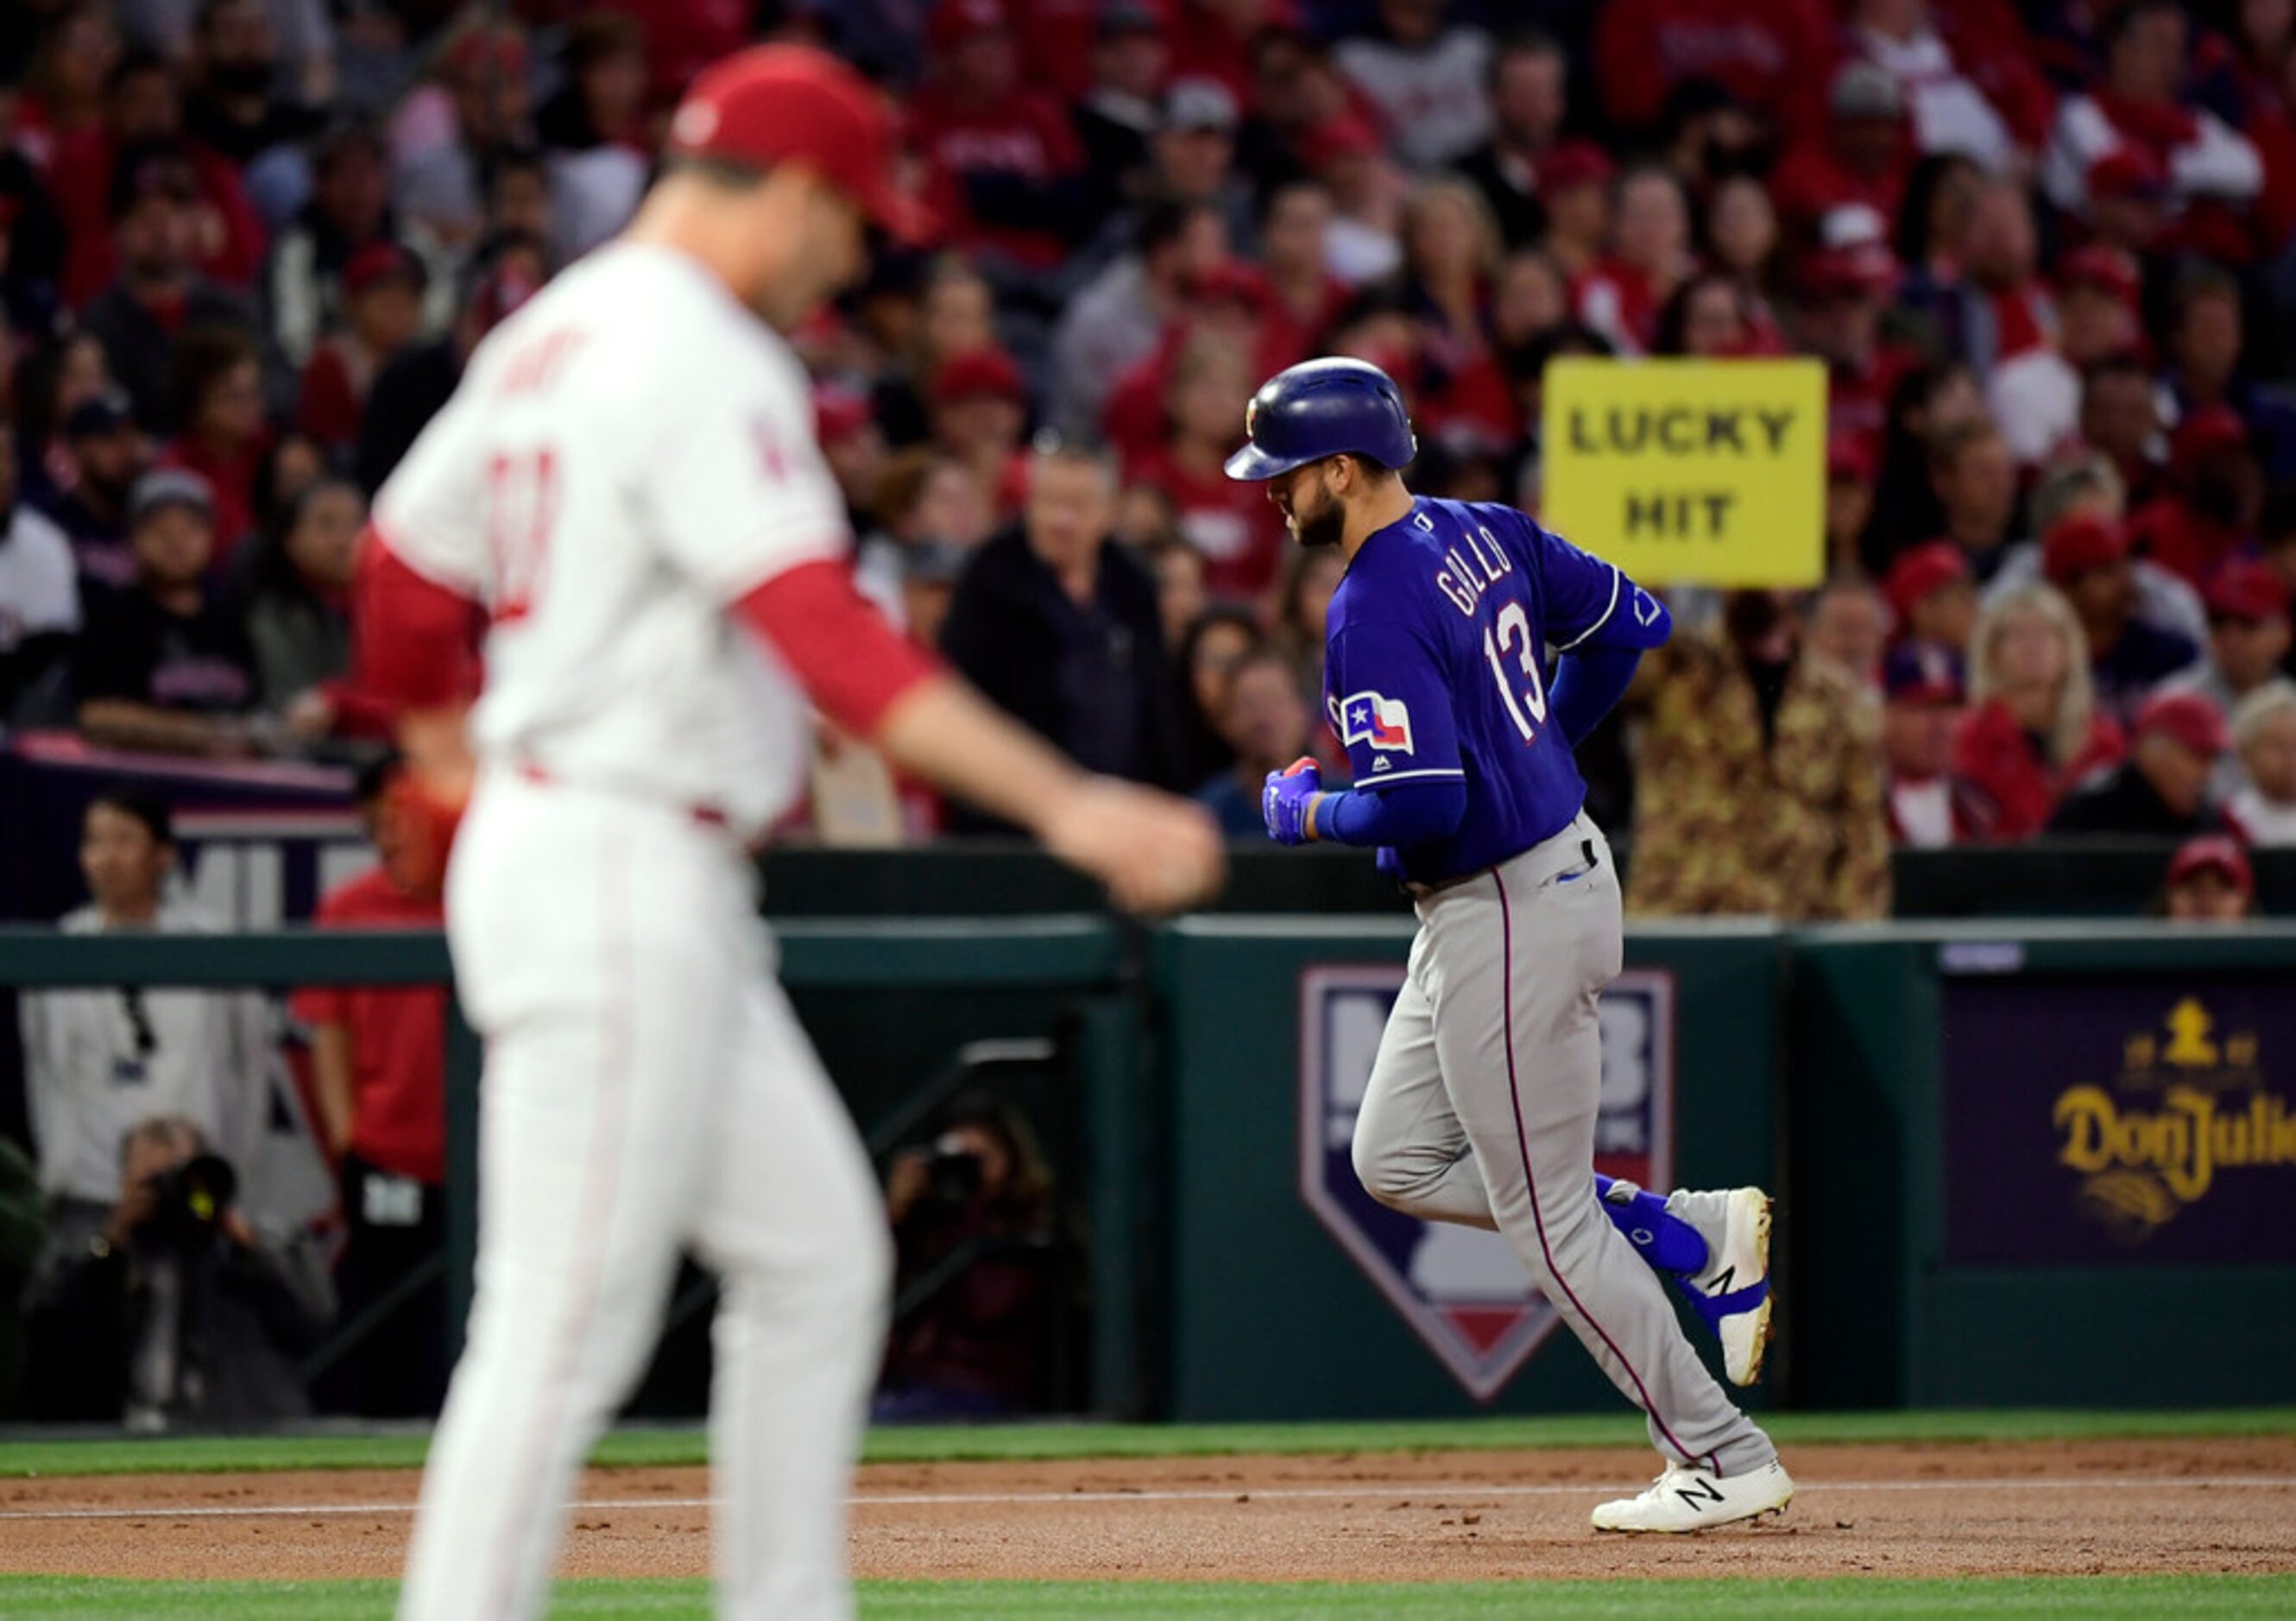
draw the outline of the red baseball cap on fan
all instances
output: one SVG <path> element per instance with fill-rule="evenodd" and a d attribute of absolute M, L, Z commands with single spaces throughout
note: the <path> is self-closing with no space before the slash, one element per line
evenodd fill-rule
<path fill-rule="evenodd" d="M 930 211 L 895 181 L 896 144 L 892 118 L 881 94 L 850 68 L 824 53 L 798 45 L 756 46 L 719 61 L 698 76 L 672 118 L 668 148 L 678 156 L 718 159 L 762 169 L 784 160 L 804 164 L 858 204 L 879 225 L 897 237 L 914 242 L 931 233 Z"/>

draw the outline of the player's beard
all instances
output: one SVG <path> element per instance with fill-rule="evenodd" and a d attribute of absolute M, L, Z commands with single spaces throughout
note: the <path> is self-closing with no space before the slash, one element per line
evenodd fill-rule
<path fill-rule="evenodd" d="M 1326 495 L 1314 505 L 1295 505 L 1292 513 L 1292 527 L 1294 535 L 1301 547 L 1334 547 L 1341 544 L 1345 528 L 1345 510 L 1338 501 Z"/>

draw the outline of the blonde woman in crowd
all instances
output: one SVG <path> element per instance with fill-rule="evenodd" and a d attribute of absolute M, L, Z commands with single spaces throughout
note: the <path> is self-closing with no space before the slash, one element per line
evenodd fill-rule
<path fill-rule="evenodd" d="M 2226 806 L 2226 817 L 2249 842 L 2259 846 L 2296 846 L 2296 690 L 2278 683 L 2263 687 L 2243 700 L 2233 711 L 2230 732 L 2248 782 Z"/>
<path fill-rule="evenodd" d="M 2020 840 L 2040 831 L 2068 790 L 2087 774 L 2118 762 L 2126 749 L 2120 729 L 2097 705 L 2085 638 L 2070 602 L 2054 588 L 2037 582 L 2002 594 L 1985 607 L 1972 640 L 1971 712 L 1956 747 L 1956 772 L 1978 789 L 1993 811 L 1988 834 L 1999 841 Z"/>

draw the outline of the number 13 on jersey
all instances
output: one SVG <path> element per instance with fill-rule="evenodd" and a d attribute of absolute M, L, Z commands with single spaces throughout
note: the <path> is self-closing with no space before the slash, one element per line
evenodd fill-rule
<path fill-rule="evenodd" d="M 1486 628 L 1483 638 L 1484 652 L 1510 717 L 1527 744 L 1535 738 L 1537 727 L 1545 725 L 1548 712 L 1540 665 L 1538 640 L 1532 632 L 1526 610 L 1520 602 L 1510 601 L 1500 606 L 1496 630 Z M 1519 691 L 1507 667 L 1509 653 L 1529 684 Z"/>

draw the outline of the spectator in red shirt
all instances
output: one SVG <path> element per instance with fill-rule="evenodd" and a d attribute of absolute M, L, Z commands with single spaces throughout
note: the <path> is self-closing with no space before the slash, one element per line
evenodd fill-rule
<path fill-rule="evenodd" d="M 998 348 L 984 348 L 952 357 L 932 376 L 928 409 L 932 443 L 965 464 L 1001 512 L 1008 512 L 1017 504 L 1020 492 L 1013 486 L 1013 471 L 1027 421 L 1027 393 L 1020 370 L 1010 355 Z"/>
<path fill-rule="evenodd" d="M 2025 115 L 2022 130 L 2012 124 L 2010 106 L 1998 105 L 1972 76 L 1964 51 L 1942 33 L 1925 0 L 1854 0 L 1848 33 L 1851 53 L 1882 69 L 1895 82 L 1907 109 L 1914 146 L 1923 153 L 1959 152 L 1994 174 L 2013 170 L 2046 135 L 2051 97 L 2045 83 L 2014 52 L 1997 48 L 1976 53 L 1973 62 Z"/>
<path fill-rule="evenodd" d="M 1259 247 L 1270 302 L 1269 322 L 1282 330 L 1281 346 L 1304 356 L 1347 299 L 1347 287 L 1329 272 L 1327 242 L 1332 218 L 1332 201 L 1321 187 L 1309 181 L 1297 181 L 1270 191 L 1259 221 Z"/>
<path fill-rule="evenodd" d="M 1649 352 L 1660 309 L 1694 268 L 1688 207 L 1679 179 L 1663 168 L 1645 167 L 1628 171 L 1619 183 L 1613 251 L 1578 281 L 1574 299 L 1578 318 L 1608 339 L 1622 355 L 1638 355 Z"/>
<path fill-rule="evenodd" d="M 79 307 L 97 294 L 119 268 L 119 250 L 108 208 L 128 154 L 160 143 L 173 145 L 190 169 L 194 210 L 193 236 L 186 250 L 204 275 L 233 290 L 251 286 L 265 252 L 265 233 L 235 168 L 222 156 L 184 143 L 181 102 L 176 83 L 165 61 L 141 53 L 121 60 L 107 88 L 103 123 L 81 132 L 60 146 L 48 179 L 68 234 L 62 297 L 68 307 Z"/>
<path fill-rule="evenodd" d="M 254 343 L 243 332 L 227 327 L 187 330 L 176 347 L 169 378 L 170 416 L 179 426 L 178 435 L 161 450 L 160 464 L 199 473 L 213 495 L 215 520 L 214 568 L 226 574 L 238 548 L 252 536 L 256 525 L 255 488 L 257 474 L 270 438 L 264 413 L 260 368 Z"/>
<path fill-rule="evenodd" d="M 2252 541 L 2263 488 L 2245 423 L 2229 408 L 2216 405 L 2191 412 L 2172 433 L 2168 492 L 2136 512 L 2130 527 L 2138 551 L 2198 586 L 2204 586 L 2216 569 Z"/>
<path fill-rule="evenodd" d="M 421 261 L 398 243 L 381 240 L 358 250 L 345 266 L 341 277 L 344 329 L 320 340 L 303 372 L 295 426 L 331 453 L 347 453 L 357 442 L 368 392 L 380 369 L 420 337 L 426 274 Z"/>
<path fill-rule="evenodd" d="M 208 282 L 193 268 L 202 208 L 192 165 L 177 143 L 152 143 L 123 150 L 111 183 L 112 232 L 119 249 L 120 276 L 83 311 L 82 325 L 100 341 L 113 375 L 130 396 L 139 422 L 153 431 L 168 426 L 166 386 L 172 345 L 179 334 L 193 327 L 222 326 L 251 331 L 250 315 L 242 300 Z"/>
<path fill-rule="evenodd" d="M 2020 841 L 2039 831 L 2072 785 L 2098 768 L 2118 763 L 2126 747 L 2120 729 L 2095 703 L 2083 634 L 2070 605 L 2052 587 L 2037 584 L 2005 594 L 1985 609 L 1973 634 L 1971 680 L 1972 711 L 1956 743 L 1956 770 L 1980 793 L 1987 808 L 1984 835 L 1993 841 Z"/>
<path fill-rule="evenodd" d="M 1775 291 L 1781 238 L 1780 221 L 1768 191 L 1759 179 L 1749 175 L 1734 175 L 1720 180 L 1709 199 L 1703 219 L 1705 258 L 1718 270 L 1732 278 L 1747 299 L 1750 311 L 1758 312 L 1758 323 L 1775 332 L 1776 322 L 1769 311 L 1769 299 Z"/>
<path fill-rule="evenodd" d="M 1799 135 L 1816 126 L 1818 96 L 1828 57 L 1829 21 L 1823 9 L 1804 0 L 1609 0 L 1600 8 L 1595 38 L 1595 66 L 1604 111 L 1628 128 L 1646 129 L 1659 123 L 1669 92 L 1687 79 L 1710 78 L 1764 115 L 1780 134 Z"/>
<path fill-rule="evenodd" d="M 910 137 L 934 168 L 954 243 L 973 252 L 995 256 L 1024 271 L 1043 272 L 1058 266 L 1079 223 L 1077 205 L 1085 193 L 1083 156 L 1063 109 L 1021 83 L 1020 53 L 1004 0 L 938 0 L 929 26 L 934 71 L 911 104 Z"/>
<path fill-rule="evenodd" d="M 2056 315 L 2046 288 L 2038 274 L 2038 237 L 2030 199 L 2023 187 L 2005 180 L 1989 180 L 1980 188 L 1971 227 L 1963 333 L 1965 356 L 1985 383 L 1988 405 L 2020 465 L 2034 466 L 2062 447 L 2074 433 L 2078 417 L 2079 376 L 2056 348 Z"/>
<path fill-rule="evenodd" d="M 1829 369 L 1828 443 L 1851 442 L 1877 447 L 1882 440 L 1892 392 L 1909 363 L 1906 356 L 1882 345 L 1881 322 L 1898 274 L 1894 258 L 1878 238 L 1824 248 L 1803 261 L 1793 327 L 1803 348 L 1824 361 Z"/>
<path fill-rule="evenodd" d="M 445 1240 L 445 1025 L 448 995 L 443 986 L 310 987 L 293 997 L 293 1015 L 309 1030 L 315 1092 L 326 1146 L 338 1157 L 346 1240 L 336 1273 L 340 1320 L 349 1322 L 434 1257 Z M 446 1359 L 443 1288 L 434 1281 L 398 1306 L 355 1350 L 338 1384 L 337 1399 L 365 1417 L 414 1416 L 434 1412 L 443 1394 Z M 313 921 L 318 929 L 443 929 L 441 897 L 410 883 L 398 808 L 389 792 L 396 761 L 364 772 L 357 790 L 360 814 L 380 857 L 374 869 L 334 888 L 321 902 Z"/>
<path fill-rule="evenodd" d="M 1548 228 L 1543 248 L 1563 272 L 1574 281 L 1593 272 L 1611 237 L 1611 188 L 1616 168 L 1603 149 L 1588 141 L 1566 141 L 1553 150 L 1540 168 L 1541 195 L 1547 212 Z"/>
<path fill-rule="evenodd" d="M 2110 356 L 2135 352 L 2144 341 L 2140 312 L 2141 286 L 2136 264 L 2120 250 L 2093 244 L 2067 254 L 2058 266 L 2056 307 L 2060 350 L 2068 364 L 2082 372 Z"/>
<path fill-rule="evenodd" d="M 61 145 L 74 136 L 96 128 L 102 116 L 104 93 L 122 53 L 119 36 L 108 4 L 81 0 L 58 6 L 34 54 L 19 116 L 16 139 L 37 168 L 49 169 Z"/>
<path fill-rule="evenodd" d="M 1283 553 L 1283 528 L 1261 490 L 1226 479 L 1221 466 L 1241 437 L 1244 411 L 1258 380 L 1247 354 L 1217 334 L 1204 333 L 1191 338 L 1175 356 L 1165 400 L 1167 430 L 1163 443 L 1130 470 L 1128 477 L 1164 487 L 1178 508 L 1183 536 L 1206 559 L 1206 589 L 1216 598 L 1250 602 L 1261 598 L 1273 585 Z"/>
<path fill-rule="evenodd" d="M 1898 84 L 1871 62 L 1853 61 L 1842 66 L 1833 78 L 1827 94 L 1828 121 L 1788 151 L 1773 178 L 1773 191 L 1791 236 L 1803 242 L 1814 238 L 1825 214 L 1847 204 L 1865 204 L 1887 220 L 1898 217 L 1912 158 L 1905 135 L 1905 106 Z"/>

